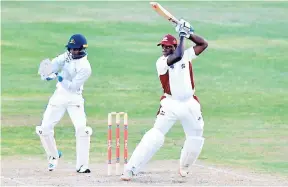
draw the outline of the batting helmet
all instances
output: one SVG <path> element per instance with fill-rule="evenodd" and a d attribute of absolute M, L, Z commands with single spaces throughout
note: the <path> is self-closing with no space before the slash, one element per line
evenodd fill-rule
<path fill-rule="evenodd" d="M 79 49 L 79 53 L 76 55 L 72 55 L 73 60 L 74 59 L 78 59 L 83 57 L 87 55 L 87 53 L 86 49 L 88 46 L 88 44 L 86 38 L 81 34 L 75 34 L 71 36 L 69 40 L 67 45 L 66 46 L 67 49 L 70 53 L 70 49 Z"/>

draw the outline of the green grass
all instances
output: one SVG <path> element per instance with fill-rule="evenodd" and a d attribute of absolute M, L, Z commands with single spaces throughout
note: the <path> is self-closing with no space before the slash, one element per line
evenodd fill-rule
<path fill-rule="evenodd" d="M 158 108 L 161 91 L 154 63 L 161 53 L 156 44 L 164 34 L 169 33 L 176 35 L 168 22 L 151 10 L 147 2 L 99 2 L 71 3 L 59 2 L 56 6 L 55 2 L 2 2 L 1 71 L 2 102 L 1 157 L 26 155 L 43 156 L 43 151 L 38 137 L 35 132 L 35 125 L 39 125 L 45 105 L 55 88 L 55 82 L 41 82 L 37 72 L 39 62 L 46 57 L 52 58 L 65 50 L 64 46 L 71 34 L 82 33 L 87 37 L 89 45 L 89 57 L 94 73 L 85 86 L 86 111 L 88 116 L 88 125 L 94 129 L 91 146 L 91 160 L 104 162 L 106 154 L 106 123 L 107 113 L 113 111 L 125 111 L 129 113 L 129 148 L 131 153 L 146 131 L 151 128 Z M 164 6 L 174 14 L 185 18 L 192 23 L 198 33 L 209 41 L 209 48 L 194 63 L 197 94 L 202 104 L 205 123 L 205 146 L 200 158 L 208 162 L 237 167 L 245 167 L 262 171 L 287 175 L 288 133 L 288 77 L 287 54 L 288 48 L 287 35 L 288 25 L 288 2 L 162 2 Z M 66 116 L 56 127 L 56 138 L 59 148 L 63 151 L 66 158 L 75 159 L 75 143 L 74 130 L 69 118 Z M 154 159 L 177 159 L 183 142 L 183 131 L 181 125 L 177 123 L 167 135 L 165 146 L 155 155 Z"/>

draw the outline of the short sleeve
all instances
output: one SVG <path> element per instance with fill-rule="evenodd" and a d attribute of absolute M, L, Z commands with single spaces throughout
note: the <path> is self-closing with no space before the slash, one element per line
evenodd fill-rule
<path fill-rule="evenodd" d="M 168 67 L 167 62 L 168 56 L 166 57 L 163 56 L 159 58 L 156 63 L 157 73 L 158 71 L 158 76 L 165 74 L 166 74 L 169 68 L 169 65 Z"/>
<path fill-rule="evenodd" d="M 189 61 L 190 61 L 197 58 L 197 55 L 195 53 L 193 46 L 185 50 L 185 52 Z"/>

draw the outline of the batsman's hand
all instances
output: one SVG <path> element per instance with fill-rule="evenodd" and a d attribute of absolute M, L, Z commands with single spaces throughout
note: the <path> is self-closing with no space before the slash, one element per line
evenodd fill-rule
<path fill-rule="evenodd" d="M 179 22 L 175 28 L 176 32 L 180 33 L 179 34 L 179 36 L 183 36 L 187 38 L 189 38 L 191 34 L 195 33 L 194 32 L 194 29 L 189 22 L 185 21 L 184 19 L 180 19 Z"/>

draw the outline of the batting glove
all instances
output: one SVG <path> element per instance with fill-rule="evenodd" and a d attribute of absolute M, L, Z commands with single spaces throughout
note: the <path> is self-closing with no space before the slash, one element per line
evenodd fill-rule
<path fill-rule="evenodd" d="M 176 32 L 180 33 L 179 34 L 179 36 L 183 36 L 187 38 L 189 38 L 191 34 L 195 33 L 194 32 L 194 29 L 189 22 L 188 22 L 181 18 L 179 21 L 179 25 L 178 23 L 177 26 L 175 28 Z"/>

